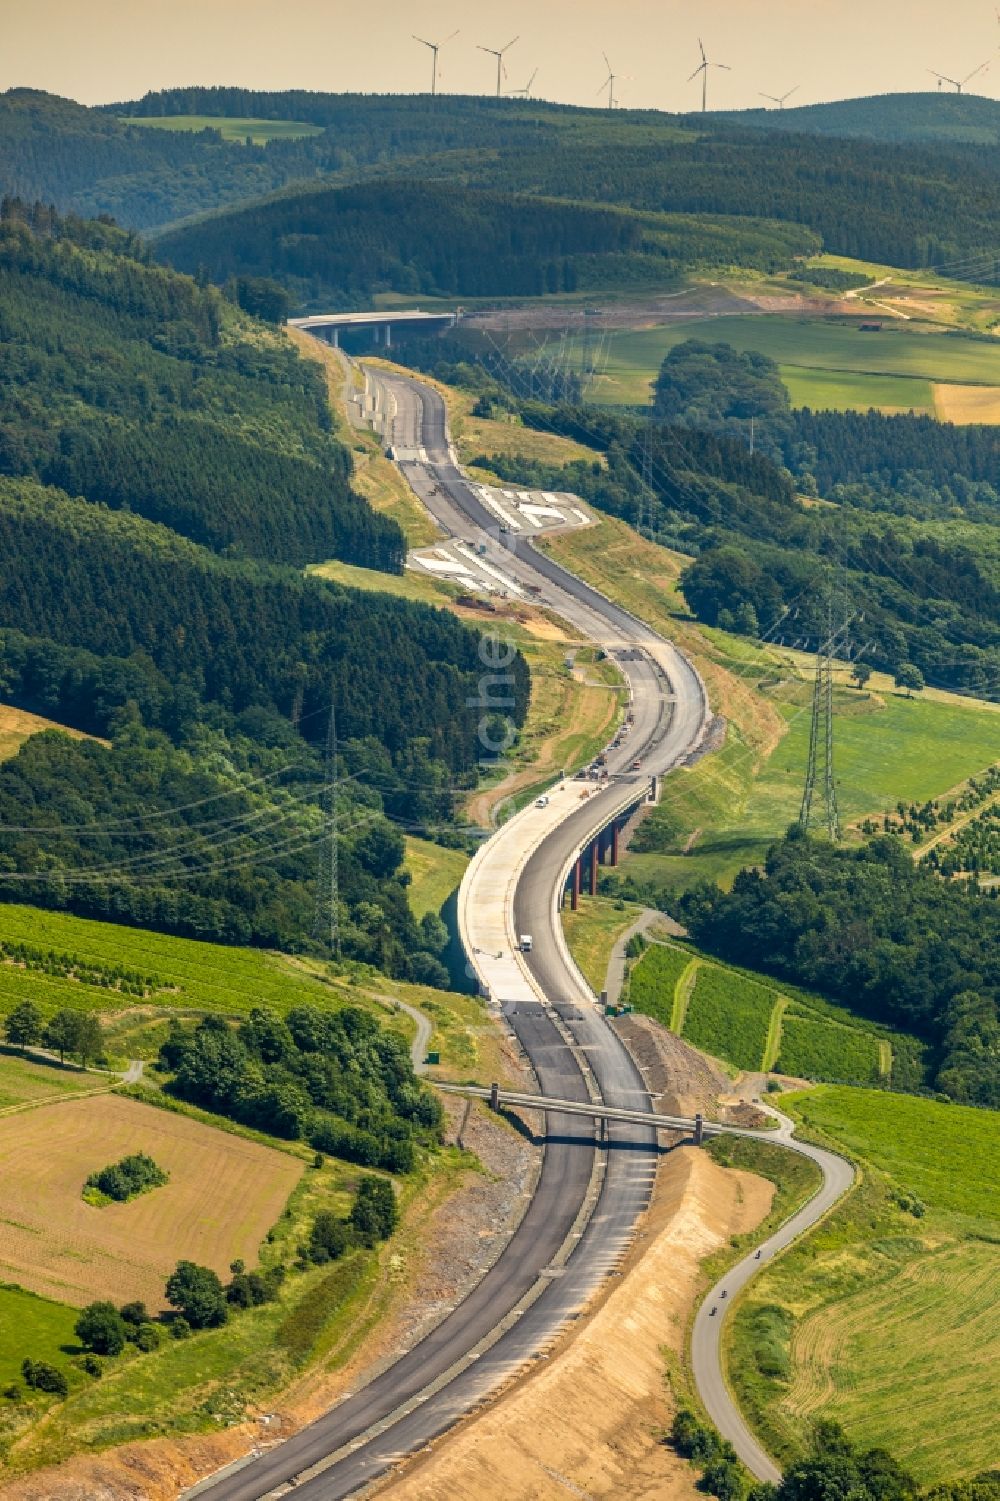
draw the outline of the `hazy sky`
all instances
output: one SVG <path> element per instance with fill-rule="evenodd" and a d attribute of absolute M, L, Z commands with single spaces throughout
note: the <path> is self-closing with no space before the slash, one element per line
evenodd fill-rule
<path fill-rule="evenodd" d="M 411 40 L 411 31 L 437 41 L 459 26 L 460 34 L 441 51 L 440 86 L 444 92 L 485 92 L 496 86 L 493 60 L 475 49 L 476 42 L 499 48 L 519 34 L 507 57 L 510 87 L 523 86 L 537 66 L 536 94 L 559 101 L 593 105 L 606 72 L 601 55 L 606 50 L 620 78 L 617 91 L 621 104 L 679 110 L 699 105 L 699 84 L 684 81 L 699 61 L 696 38 L 703 36 L 708 53 L 733 69 L 711 73 L 709 103 L 719 108 L 760 105 L 759 90 L 776 96 L 799 84 L 791 103 L 934 87 L 928 67 L 960 79 L 989 57 L 992 64 L 971 86 L 974 91 L 1000 98 L 1000 28 L 993 0 L 988 0 L 768 0 L 511 0 L 491 5 L 482 0 L 51 0 L 0 0 L 3 42 L 0 64 L 0 89 L 24 84 L 92 103 L 139 96 L 148 89 L 181 84 L 235 83 L 262 88 L 300 87 L 331 90 L 414 91 L 429 87 L 430 54 Z"/>

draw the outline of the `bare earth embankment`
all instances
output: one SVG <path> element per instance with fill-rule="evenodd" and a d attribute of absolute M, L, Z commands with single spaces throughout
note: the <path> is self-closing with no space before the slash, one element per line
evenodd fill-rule
<path fill-rule="evenodd" d="M 621 1278 L 614 1278 L 604 1299 L 575 1332 L 557 1345 L 549 1358 L 489 1409 L 465 1423 L 377 1493 L 394 1501 L 466 1501 L 470 1497 L 491 1495 L 500 1483 L 506 1501 L 564 1501 L 567 1496 L 586 1496 L 591 1501 L 661 1501 L 696 1497 L 694 1470 L 661 1443 L 673 1409 L 664 1374 L 664 1347 L 680 1354 L 686 1320 L 697 1290 L 699 1262 L 733 1235 L 751 1230 L 768 1212 L 774 1187 L 753 1175 L 723 1170 L 702 1152 L 682 1147 L 669 1156 L 660 1169 L 654 1200 Z"/>

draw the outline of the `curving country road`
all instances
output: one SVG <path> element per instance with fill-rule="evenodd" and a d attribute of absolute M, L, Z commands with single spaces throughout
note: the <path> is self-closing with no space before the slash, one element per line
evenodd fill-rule
<path fill-rule="evenodd" d="M 765 1104 L 759 1106 L 779 1122 L 779 1130 L 767 1133 L 767 1138 L 815 1161 L 823 1174 L 823 1182 L 808 1202 L 754 1251 L 733 1266 L 707 1293 L 695 1317 L 691 1345 L 692 1373 L 705 1410 L 720 1433 L 731 1442 L 740 1458 L 757 1479 L 777 1483 L 781 1478 L 781 1472 L 747 1427 L 725 1380 L 721 1349 L 723 1324 L 736 1296 L 769 1261 L 824 1216 L 854 1183 L 855 1170 L 847 1160 L 827 1150 L 793 1139 L 794 1122 Z"/>
<path fill-rule="evenodd" d="M 609 755 L 610 782 L 582 797 L 579 783 L 559 783 L 542 809 L 532 805 L 502 827 L 478 852 L 463 881 L 458 914 L 464 945 L 492 1007 L 516 1037 L 544 1096 L 649 1111 L 649 1098 L 633 1059 L 602 1016 L 566 948 L 557 908 L 567 869 L 594 833 L 641 798 L 652 774 L 665 775 L 697 746 L 710 718 L 704 686 L 690 663 L 650 628 L 569 573 L 517 534 L 502 534 L 461 472 L 449 443 L 444 403 L 436 392 L 416 380 L 368 372 L 390 417 L 391 437 L 411 486 L 450 535 L 487 548 L 509 574 L 617 659 L 629 682 L 635 726 L 623 748 Z M 613 1123 L 599 1146 L 589 1121 L 551 1110 L 546 1116 L 544 1150 L 535 1190 L 510 1241 L 476 1287 L 442 1322 L 362 1388 L 292 1438 L 186 1492 L 218 1501 L 259 1501 L 293 1486 L 301 1501 L 335 1501 L 362 1488 L 479 1404 L 544 1348 L 616 1269 L 651 1192 L 658 1147 L 653 1128 Z M 518 953 L 517 934 L 533 934 L 531 954 Z M 627 769 L 639 756 L 642 773 Z"/>

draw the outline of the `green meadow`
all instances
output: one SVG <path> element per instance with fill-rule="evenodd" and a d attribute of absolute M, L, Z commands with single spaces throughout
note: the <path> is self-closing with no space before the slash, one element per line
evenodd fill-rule
<path fill-rule="evenodd" d="M 649 389 L 667 352 L 679 342 L 695 338 L 766 354 L 777 362 L 794 404 L 865 409 L 872 405 L 933 411 L 932 382 L 994 386 L 1000 383 L 1000 350 L 984 340 L 908 326 L 885 317 L 880 333 L 861 333 L 858 323 L 866 320 L 753 314 L 741 316 L 686 320 L 638 331 L 611 332 L 606 338 L 606 361 L 590 387 L 590 400 L 601 403 L 630 404 L 649 401 Z M 878 322 L 878 311 L 869 311 L 865 318 Z"/>
<path fill-rule="evenodd" d="M 270 120 L 239 117 L 184 115 L 159 117 L 118 117 L 125 124 L 175 131 L 196 132 L 208 129 L 217 131 L 225 140 L 245 142 L 249 136 L 255 146 L 273 139 L 297 139 L 322 134 L 322 128 L 303 122 L 288 120 Z"/>
<path fill-rule="evenodd" d="M 678 889 L 704 878 L 728 884 L 741 866 L 759 861 L 768 845 L 798 817 L 808 756 L 810 687 L 805 681 L 785 680 L 763 691 L 780 711 L 788 729 L 756 775 L 754 758 L 731 725 L 723 750 L 675 774 L 666 785 L 660 806 L 650 816 L 644 844 L 653 846 L 648 853 L 629 854 L 624 874 Z M 943 793 L 996 761 L 1000 752 L 1000 718 L 995 711 L 975 703 L 906 696 L 898 692 L 861 693 L 846 687 L 835 690 L 835 762 L 839 809 L 843 822 L 893 808 L 898 800 L 922 802 Z M 694 830 L 698 835 L 687 854 L 681 853 Z"/>

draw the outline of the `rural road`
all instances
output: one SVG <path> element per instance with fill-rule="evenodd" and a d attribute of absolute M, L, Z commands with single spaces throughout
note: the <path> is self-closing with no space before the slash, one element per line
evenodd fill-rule
<path fill-rule="evenodd" d="M 820 1187 L 808 1202 L 753 1252 L 732 1267 L 707 1293 L 696 1315 L 692 1336 L 692 1370 L 698 1392 L 710 1418 L 721 1434 L 732 1443 L 739 1457 L 757 1479 L 777 1483 L 781 1478 L 781 1471 L 754 1438 L 737 1408 L 725 1379 L 721 1355 L 722 1333 L 726 1317 L 737 1295 L 772 1258 L 813 1225 L 850 1189 L 856 1175 L 850 1163 L 836 1154 L 793 1138 L 793 1121 L 763 1103 L 759 1106 L 779 1122 L 779 1130 L 768 1133 L 768 1139 L 816 1161 L 824 1177 Z"/>
<path fill-rule="evenodd" d="M 624 748 L 609 755 L 609 783 L 582 794 L 579 783 L 557 783 L 544 807 L 530 806 L 501 828 L 477 853 L 464 878 L 458 910 L 464 945 L 497 1014 L 514 1034 L 544 1095 L 567 1101 L 602 1100 L 609 1105 L 647 1112 L 651 1104 L 633 1059 L 597 1010 L 590 991 L 567 951 L 556 906 L 569 865 L 595 832 L 642 796 L 652 773 L 667 774 L 699 743 L 710 715 L 704 688 L 692 665 L 655 632 L 539 552 L 523 536 L 504 535 L 460 470 L 448 439 L 444 404 L 435 391 L 415 380 L 380 372 L 374 377 L 392 421 L 391 440 L 410 485 L 450 535 L 487 548 L 497 565 L 616 659 L 629 683 L 635 723 Z M 591 1120 L 550 1110 L 536 1188 L 510 1241 L 473 1291 L 432 1330 L 376 1377 L 292 1438 L 184 1493 L 220 1501 L 259 1501 L 292 1486 L 301 1501 L 332 1501 L 353 1494 L 453 1424 L 538 1355 L 616 1269 L 652 1191 L 658 1147 L 654 1129 L 615 1122 L 599 1147 Z M 516 934 L 533 934 L 531 954 L 517 953 Z M 638 756 L 642 772 L 628 769 Z"/>

